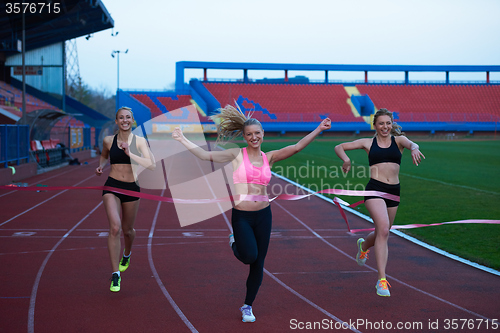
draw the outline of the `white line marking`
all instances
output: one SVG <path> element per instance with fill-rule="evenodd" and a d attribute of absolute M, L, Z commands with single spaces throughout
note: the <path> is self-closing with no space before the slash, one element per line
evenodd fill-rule
<path fill-rule="evenodd" d="M 34 183 L 30 184 L 29 185 L 29 186 L 33 186 L 37 184 L 39 184 L 53 178 L 55 178 L 70 172 L 71 172 L 75 171 L 72 169 L 70 169 L 64 172 L 58 173 L 53 176 L 46 178 Z M 13 191 L 5 193 L 1 195 L 0 196 L 1 197 L 17 192 L 18 191 L 14 190 Z M 98 161 L 96 159 L 96 161 L 89 163 L 89 165 L 94 163 Z"/>
<path fill-rule="evenodd" d="M 102 203 L 101 202 L 96 206 L 83 218 L 60 239 L 48 253 L 39 270 L 35 280 L 30 298 L 30 302 L 28 316 L 28 333 L 34 333 L 34 321 L 35 307 L 37 292 L 40 280 L 45 267 L 48 261 L 59 245 L 68 237 L 70 233 L 74 230 L 95 211 Z"/>
<path fill-rule="evenodd" d="M 51 200 L 64 193 L 68 191 L 69 190 L 62 190 L 62 191 L 43 201 L 19 214 L 0 224 L 0 227 L 13 220 L 20 216 L 21 216 L 39 206 Z M 93 175 L 73 185 L 74 186 L 76 186 L 84 182 L 93 177 L 95 176 Z"/>
<path fill-rule="evenodd" d="M 445 185 L 457 187 L 482 192 L 495 195 L 500 195 L 500 193 L 487 190 L 480 189 L 464 185 L 449 183 L 438 180 L 426 178 L 409 174 L 401 173 L 399 174 L 409 177 L 427 181 L 434 182 Z"/>
<path fill-rule="evenodd" d="M 432 246 L 403 233 L 398 230 L 393 230 L 389 230 L 394 234 L 398 236 L 402 237 L 414 243 L 432 251 L 438 253 L 451 259 L 455 260 L 473 267 L 495 275 L 500 276 L 500 271 L 472 262 L 468 260 L 449 253 L 445 251 Z M 276 173 L 272 172 L 273 175 L 302 189 L 310 193 L 312 193 L 316 196 L 332 204 L 334 204 L 332 199 L 317 193 L 303 186 Z M 369 217 L 347 206 L 343 206 L 343 209 L 347 211 L 372 223 L 374 221 Z"/>
<path fill-rule="evenodd" d="M 264 269 L 264 272 L 269 276 L 276 282 L 293 294 L 311 306 L 327 316 L 340 323 L 341 323 L 343 328 L 345 327 L 349 327 L 351 331 L 356 332 L 361 332 L 356 329 L 352 327 L 347 323 L 338 318 L 322 308 L 311 301 L 294 290 L 280 280 L 266 269 Z M 344 326 L 344 323 L 348 325 Z"/>
<path fill-rule="evenodd" d="M 311 274 L 338 274 L 336 273 L 345 274 L 351 274 L 356 273 L 354 274 L 365 273 L 373 273 L 369 271 L 320 271 L 314 272 L 310 271 L 308 272 L 278 272 L 270 273 L 276 275 L 296 274 L 300 274 L 304 275 Z"/>
<path fill-rule="evenodd" d="M 479 314 L 469 310 L 429 293 L 408 284 L 392 276 L 386 275 L 391 279 L 396 281 L 407 287 L 431 297 L 463 311 L 478 317 L 491 321 L 491 319 Z M 319 239 L 329 246 L 333 248 L 347 257 L 351 260 L 355 261 L 355 257 L 354 259 L 353 256 L 346 253 L 327 241 L 319 235 L 318 236 Z M 307 229 L 311 231 L 313 230 L 303 222 L 297 217 L 282 206 L 276 202 L 274 203 L 281 208 L 293 218 Z M 365 267 L 371 270 L 376 272 L 378 270 L 366 264 L 362 267 Z"/>
<path fill-rule="evenodd" d="M 46 232 L 53 231 L 63 231 L 65 232 L 69 230 L 67 229 L 33 229 L 27 228 L 21 229 L 13 228 L 9 229 L 5 228 L 6 229 L 0 229 L 0 231 L 48 231 Z"/>
<path fill-rule="evenodd" d="M 182 320 L 187 327 L 193 332 L 198 332 L 192 324 L 187 318 L 175 302 L 171 296 L 162 282 L 156 269 L 153 261 L 152 254 L 152 241 L 157 220 L 162 201 L 159 201 L 157 207 L 153 221 L 150 231 L 148 239 L 148 260 L 154 277 L 161 290 L 175 311 Z M 161 196 L 163 196 L 165 190 L 162 190 Z"/>
<path fill-rule="evenodd" d="M 287 290 L 311 306 L 339 323 L 344 324 L 344 322 L 308 299 L 300 294 L 280 280 L 266 269 L 264 267 L 264 272 L 275 281 Z M 226 223 L 231 233 L 234 233 L 230 222 L 222 208 L 218 202 L 219 208 L 220 209 Z M 210 185 L 207 180 L 207 184 L 215 198 L 215 195 Z M 361 332 L 353 328 L 350 328 L 351 331 L 356 332 Z M 199 166 L 201 170 L 201 167 L 198 161 Z"/>

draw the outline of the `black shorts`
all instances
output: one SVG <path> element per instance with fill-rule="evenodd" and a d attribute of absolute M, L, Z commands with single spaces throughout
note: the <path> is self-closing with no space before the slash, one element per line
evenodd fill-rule
<path fill-rule="evenodd" d="M 136 182 L 125 182 L 117 180 L 109 176 L 104 186 L 108 186 L 131 191 L 140 192 L 140 188 L 137 184 Z M 105 190 L 104 189 L 102 195 L 106 194 L 107 193 L 111 193 L 120 199 L 121 202 L 128 202 L 135 201 L 139 200 L 139 197 L 129 196 L 124 194 L 116 193 L 111 191 Z"/>
<path fill-rule="evenodd" d="M 377 191 L 387 193 L 398 196 L 400 196 L 400 184 L 388 184 L 371 178 L 365 188 L 365 191 Z M 392 200 L 375 196 L 365 196 L 364 199 L 365 201 L 369 199 L 378 198 L 383 199 L 388 207 L 397 207 L 400 202 Z"/>

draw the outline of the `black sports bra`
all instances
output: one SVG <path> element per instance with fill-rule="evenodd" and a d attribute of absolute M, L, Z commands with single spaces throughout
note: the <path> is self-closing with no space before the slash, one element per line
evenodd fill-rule
<path fill-rule="evenodd" d="M 369 162 L 369 166 L 375 165 L 375 164 L 387 162 L 396 163 L 399 165 L 401 164 L 401 160 L 402 154 L 398 147 L 394 136 L 391 137 L 391 145 L 387 148 L 380 148 L 377 142 L 377 137 L 375 136 L 372 143 L 368 156 Z"/>
<path fill-rule="evenodd" d="M 115 135 L 113 139 L 112 146 L 111 145 L 109 156 L 110 154 L 110 164 L 131 164 L 130 158 L 123 150 L 118 147 L 117 142 L 117 135 Z M 131 152 L 136 155 L 140 155 L 138 152 L 136 145 L 136 138 L 134 134 L 130 147 L 129 145 L 130 152 Z"/>

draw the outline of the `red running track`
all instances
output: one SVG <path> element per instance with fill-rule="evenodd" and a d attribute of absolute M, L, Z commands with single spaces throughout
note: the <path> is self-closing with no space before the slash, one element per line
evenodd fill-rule
<path fill-rule="evenodd" d="M 136 225 L 137 234 L 130 267 L 122 276 L 121 292 L 109 292 L 110 267 L 106 244 L 108 225 L 99 191 L 82 191 L 32 192 L 0 191 L 0 332 L 292 332 L 315 327 L 316 331 L 393 332 L 495 332 L 495 320 L 500 318 L 500 277 L 453 260 L 392 235 L 389 241 L 388 279 L 392 286 L 390 298 L 378 297 L 375 292 L 376 274 L 374 255 L 360 268 L 354 260 L 358 235 L 349 234 L 335 206 L 316 197 L 299 201 L 273 201 L 273 231 L 263 283 L 254 305 L 255 323 L 242 323 L 239 310 L 244 298 L 247 268 L 234 257 L 228 245 L 230 212 L 224 213 L 201 223 L 181 228 L 173 205 L 142 199 Z M 69 166 L 24 180 L 31 185 L 40 184 L 55 186 L 102 186 L 106 178 L 93 176 L 98 159 L 92 159 L 88 165 Z M 356 216 L 348 214 L 352 228 L 366 228 L 372 224 Z M 342 322 L 354 324 L 346 329 L 339 329 Z M 160 195 L 161 190 L 143 190 L 148 193 Z M 274 178 L 271 182 L 283 182 Z"/>

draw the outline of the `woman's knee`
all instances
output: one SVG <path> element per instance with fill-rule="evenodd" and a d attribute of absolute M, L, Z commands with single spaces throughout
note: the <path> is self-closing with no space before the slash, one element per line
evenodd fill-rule
<path fill-rule="evenodd" d="M 122 230 L 125 237 L 131 237 L 135 236 L 135 229 L 133 228 L 123 228 Z"/>
<path fill-rule="evenodd" d="M 240 260 L 245 264 L 252 264 L 257 260 L 258 256 L 259 255 L 255 252 L 244 252 L 243 250 L 242 254 L 240 251 Z"/>
<path fill-rule="evenodd" d="M 118 225 L 112 225 L 111 227 L 110 225 L 109 235 L 113 237 L 119 237 L 121 232 L 121 227 Z"/>
<path fill-rule="evenodd" d="M 385 226 L 384 227 L 378 228 L 377 229 L 376 234 L 376 238 L 383 239 L 388 239 L 390 231 L 390 228 Z"/>

